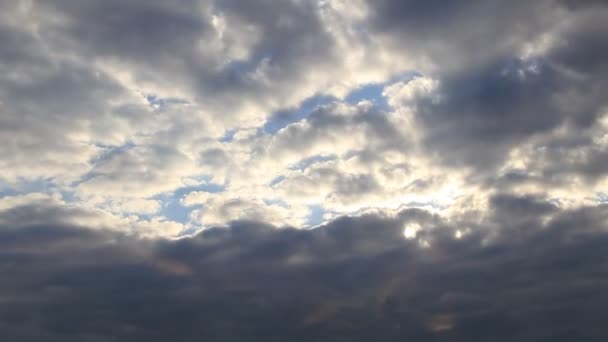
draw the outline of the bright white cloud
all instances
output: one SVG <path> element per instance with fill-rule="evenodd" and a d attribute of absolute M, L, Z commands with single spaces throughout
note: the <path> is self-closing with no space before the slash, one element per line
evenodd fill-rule
<path fill-rule="evenodd" d="M 490 196 L 502 192 L 549 196 L 564 206 L 592 205 L 606 189 L 607 152 L 605 114 L 605 68 L 598 59 L 585 54 L 584 44 L 601 47 L 603 9 L 579 8 L 539 0 L 533 4 L 464 4 L 480 21 L 474 28 L 466 15 L 449 16 L 450 10 L 384 1 L 297 1 L 248 3 L 189 1 L 178 7 L 169 3 L 93 1 L 70 5 L 57 1 L 21 1 L 2 12 L 0 30 L 6 57 L 0 64 L 0 195 L 7 210 L 44 194 L 64 206 L 115 219 L 127 230 L 146 225 L 162 234 L 175 235 L 184 229 L 223 225 L 234 220 L 255 220 L 281 225 L 303 226 L 345 214 L 359 214 L 376 210 L 392 211 L 408 207 L 422 207 L 449 217 L 482 209 Z M 443 25 L 430 25 L 418 17 L 431 18 Z M 495 19 L 496 7 L 506 15 Z"/>

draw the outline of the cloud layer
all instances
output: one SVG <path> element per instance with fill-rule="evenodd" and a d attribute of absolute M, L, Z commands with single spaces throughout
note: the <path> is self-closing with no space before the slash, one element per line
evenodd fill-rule
<path fill-rule="evenodd" d="M 606 340 L 599 319 L 605 312 L 606 261 L 601 246 L 606 243 L 608 188 L 608 39 L 608 7 L 604 1 L 582 0 L 497 1 L 335 0 L 240 1 L 224 0 L 118 1 L 0 0 L 0 266 L 6 275 L 0 283 L 0 337 L 16 341 L 165 341 L 182 336 L 186 340 L 287 340 L 572 341 Z"/>
<path fill-rule="evenodd" d="M 237 222 L 226 228 L 213 228 L 193 237 L 174 241 L 132 239 L 123 234 L 97 231 L 54 222 L 53 217 L 63 213 L 26 206 L 4 213 L 0 233 L 2 269 L 0 327 L 3 337 L 18 341 L 161 341 L 177 338 L 186 341 L 294 340 L 355 341 L 412 339 L 438 341 L 601 341 L 605 336 L 602 320 L 608 300 L 604 292 L 608 262 L 604 248 L 608 240 L 608 209 L 605 205 L 566 210 L 539 198 L 502 195 L 491 198 L 483 218 L 449 221 L 420 209 L 406 209 L 390 215 L 370 214 L 355 218 L 342 218 L 313 230 L 280 229 L 256 222 Z M 24 223 L 23 217 L 41 217 L 42 223 Z M 404 237 L 404 231 L 416 226 L 416 231 Z"/>

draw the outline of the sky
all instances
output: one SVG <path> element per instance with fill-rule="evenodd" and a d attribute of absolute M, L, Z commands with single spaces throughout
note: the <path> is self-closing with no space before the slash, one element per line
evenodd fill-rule
<path fill-rule="evenodd" d="M 122 342 L 128 341 L 607 341 L 608 333 L 602 318 L 608 315 L 608 101 L 608 4 L 604 0 L 468 1 L 430 0 L 0 0 L 0 339 L 10 341 Z"/>

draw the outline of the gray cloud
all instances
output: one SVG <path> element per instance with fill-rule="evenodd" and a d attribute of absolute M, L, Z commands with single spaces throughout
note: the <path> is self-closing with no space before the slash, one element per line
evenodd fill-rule
<path fill-rule="evenodd" d="M 414 105 L 417 118 L 424 128 L 425 134 L 424 145 L 430 150 L 438 153 L 445 162 L 462 166 L 473 166 L 479 169 L 492 172 L 494 166 L 500 166 L 512 148 L 535 137 L 548 134 L 566 126 L 574 139 L 594 131 L 590 130 L 604 113 L 607 103 L 600 90 L 606 88 L 606 70 L 602 55 L 604 40 L 600 39 L 608 31 L 606 26 L 592 13 L 586 13 L 572 19 L 573 24 L 559 32 L 559 42 L 545 53 L 528 59 L 506 55 L 482 65 L 470 65 L 458 72 L 446 74 L 440 81 L 440 85 L 432 98 L 425 96 Z M 580 166 L 581 170 L 594 168 L 591 158 L 586 166 Z"/>
<path fill-rule="evenodd" d="M 559 17 L 559 7 L 552 1 L 543 1 L 508 3 L 500 1 L 469 1 L 463 4 L 440 0 L 424 1 L 408 0 L 404 1 L 394 0 L 381 0 L 379 1 L 365 1 L 370 10 L 368 21 L 370 29 L 374 34 L 387 39 L 393 44 L 402 49 L 403 55 L 414 60 L 420 65 L 425 65 L 425 70 L 458 70 L 463 67 L 484 64 L 489 60 L 519 52 L 523 44 L 537 38 L 553 25 Z"/>
<path fill-rule="evenodd" d="M 277 154 L 299 152 L 307 156 L 321 146 L 321 153 L 351 152 L 355 149 L 376 149 L 380 151 L 397 150 L 407 151 L 407 140 L 391 122 L 385 113 L 372 106 L 364 105 L 350 106 L 336 102 L 325 106 L 318 107 L 305 119 L 295 124 L 289 125 L 278 132 L 273 138 L 273 143 L 269 149 L 271 154 Z M 323 145 L 333 145 L 335 150 L 329 150 Z M 361 144 L 352 143 L 362 139 Z M 349 141 L 343 138 L 349 134 Z"/>
<path fill-rule="evenodd" d="M 237 222 L 226 228 L 213 228 L 193 237 L 175 241 L 135 240 L 100 231 L 94 232 L 64 225 L 44 224 L 14 228 L 15 223 L 4 222 L 0 230 L 1 262 L 4 275 L 1 288 L 0 325 L 3 337 L 21 341 L 83 341 L 159 341 L 168 339 L 229 341 L 256 338 L 271 340 L 337 340 L 363 341 L 380 338 L 387 340 L 409 338 L 442 341 L 464 340 L 477 341 L 600 340 L 605 337 L 601 323 L 608 300 L 601 290 L 605 285 L 606 258 L 603 247 L 608 240 L 605 205 L 564 211 L 540 198 L 500 195 L 489 202 L 493 214 L 482 222 L 447 222 L 422 210 L 407 209 L 395 217 L 368 215 L 356 218 L 341 218 L 315 230 L 278 229 L 254 222 Z M 415 222 L 423 228 L 413 240 L 403 238 L 403 226 Z M 514 236 L 512 217 L 518 217 L 523 235 Z M 467 226 L 469 230 L 462 238 L 454 238 L 455 231 Z M 427 248 L 419 243 L 423 240 L 431 242 Z M 548 214 L 549 220 L 538 219 Z"/>
<path fill-rule="evenodd" d="M 418 100 L 409 105 L 414 109 L 414 119 L 420 124 L 423 148 L 446 164 L 461 167 L 472 167 L 478 172 L 493 174 L 500 169 L 513 148 L 543 135 L 549 135 L 567 125 L 572 139 L 598 130 L 589 130 L 605 112 L 607 104 L 601 90 L 607 87 L 604 48 L 607 29 L 604 18 L 608 9 L 602 2 L 543 1 L 510 3 L 495 1 L 474 1 L 462 4 L 440 1 L 389 1 L 368 1 L 370 27 L 375 34 L 389 39 L 403 50 L 408 57 L 426 59 L 431 66 L 420 68 L 439 83 L 437 89 L 429 94 L 418 95 Z M 567 168 L 591 178 L 602 166 L 603 147 L 591 142 L 582 149 L 590 150 L 588 159 L 575 162 Z M 558 172 L 560 162 L 556 159 L 547 174 Z M 537 169 L 526 171 L 542 173 L 546 166 L 536 165 Z M 544 139 L 544 144 L 551 144 L 550 139 Z M 602 177 L 598 171 L 595 179 Z M 560 141 L 564 137 L 553 137 Z M 578 154 L 572 150 L 567 153 Z"/>
<path fill-rule="evenodd" d="M 51 25 L 51 31 L 46 33 L 50 39 L 73 50 L 85 50 L 90 57 L 104 55 L 129 60 L 130 62 L 151 63 L 162 61 L 167 62 L 173 58 L 176 51 L 181 52 L 191 50 L 199 37 L 203 37 L 207 31 L 212 29 L 209 22 L 203 16 L 203 9 L 198 1 L 177 1 L 173 3 L 138 1 L 127 3 L 119 1 L 96 1 L 76 3 L 60 0 L 39 2 L 36 5 L 50 10 L 48 15 L 58 17 L 58 23 Z M 69 44 L 78 43 L 77 47 Z"/>
<path fill-rule="evenodd" d="M 96 1 L 72 5 L 64 1 L 36 2 L 36 10 L 41 10 L 53 19 L 42 35 L 56 46 L 103 63 L 109 62 L 121 66 L 137 80 L 166 92 L 178 88 L 191 99 L 216 115 L 216 120 L 226 117 L 230 118 L 227 124 L 234 125 L 248 106 L 261 106 L 257 110 L 264 110 L 266 106 L 278 101 L 288 106 L 296 92 L 288 90 L 287 85 L 307 83 L 306 67 L 325 68 L 338 62 L 333 57 L 334 40 L 322 27 L 317 4 L 312 1 L 286 1 L 279 4 L 267 0 L 250 3 L 235 1 L 188 1 L 160 2 L 141 1 L 125 4 L 119 1 Z M 317 90 L 308 90 L 305 96 L 309 96 Z"/>

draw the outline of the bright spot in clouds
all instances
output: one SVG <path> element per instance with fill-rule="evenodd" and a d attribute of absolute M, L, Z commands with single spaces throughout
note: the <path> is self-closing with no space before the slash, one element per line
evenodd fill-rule
<path fill-rule="evenodd" d="M 454 237 L 457 239 L 461 239 L 463 235 L 463 232 L 462 231 L 458 229 L 454 234 Z"/>
<path fill-rule="evenodd" d="M 406 223 L 403 232 L 404 237 L 407 239 L 412 239 L 416 238 L 417 232 L 421 230 L 421 226 L 417 223 Z"/>

